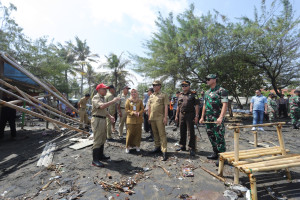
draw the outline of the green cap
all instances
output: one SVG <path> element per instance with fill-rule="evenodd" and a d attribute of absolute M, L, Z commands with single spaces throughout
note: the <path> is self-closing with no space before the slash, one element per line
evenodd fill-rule
<path fill-rule="evenodd" d="M 215 74 L 210 74 L 205 77 L 208 79 L 216 79 L 217 77 L 217 75 Z"/>
<path fill-rule="evenodd" d="M 151 84 L 156 85 L 161 85 L 161 82 L 158 80 L 156 80 Z"/>

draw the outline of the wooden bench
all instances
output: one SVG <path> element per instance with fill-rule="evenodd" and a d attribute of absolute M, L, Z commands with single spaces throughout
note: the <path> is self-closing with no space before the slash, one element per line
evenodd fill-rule
<path fill-rule="evenodd" d="M 291 176 L 288 168 L 291 167 L 300 166 L 300 154 L 286 154 L 290 151 L 285 148 L 284 141 L 282 135 L 282 126 L 286 122 L 280 122 L 276 123 L 271 123 L 255 125 L 233 126 L 228 128 L 234 130 L 234 152 L 228 152 L 220 153 L 219 159 L 219 168 L 218 175 L 223 176 L 224 163 L 226 159 L 226 161 L 234 166 L 234 184 L 239 184 L 239 171 L 243 172 L 247 174 L 250 180 L 251 194 L 252 200 L 257 200 L 257 196 L 256 179 L 253 174 L 256 172 L 271 171 L 273 170 L 286 169 L 288 179 L 291 180 Z M 260 148 L 244 150 L 239 150 L 239 138 L 240 128 L 265 127 L 267 126 L 276 126 L 279 144 L 280 146 L 271 147 L 265 148 Z"/>

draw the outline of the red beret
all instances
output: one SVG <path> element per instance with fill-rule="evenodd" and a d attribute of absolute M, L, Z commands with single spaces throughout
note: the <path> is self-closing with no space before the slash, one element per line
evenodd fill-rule
<path fill-rule="evenodd" d="M 98 85 L 97 85 L 96 89 L 97 91 L 102 88 L 107 89 L 109 89 L 109 87 L 102 83 Z"/>

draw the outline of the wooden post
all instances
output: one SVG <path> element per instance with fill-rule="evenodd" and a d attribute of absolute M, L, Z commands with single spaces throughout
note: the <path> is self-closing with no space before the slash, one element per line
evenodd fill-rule
<path fill-rule="evenodd" d="M 252 175 L 254 174 L 249 174 L 250 185 L 251 191 L 251 196 L 252 200 L 257 200 L 257 193 L 256 178 Z"/>
<path fill-rule="evenodd" d="M 24 129 L 25 123 L 25 114 L 26 113 L 22 112 L 22 120 L 21 129 Z M 23 107 L 25 110 L 26 106 L 26 102 L 23 102 Z"/>
<path fill-rule="evenodd" d="M 219 156 L 219 165 L 218 174 L 219 176 L 223 176 L 224 165 L 224 161 L 225 161 L 223 157 L 221 156 Z"/>
<path fill-rule="evenodd" d="M 280 146 L 282 154 L 282 155 L 286 155 L 286 153 L 284 141 L 282 134 L 282 126 L 283 125 L 279 124 L 276 126 L 279 142 Z"/>
<path fill-rule="evenodd" d="M 239 136 L 240 130 L 239 128 L 235 128 L 234 131 L 234 161 L 237 163 L 239 160 Z M 239 184 L 239 170 L 236 166 L 234 169 L 235 174 L 234 172 L 234 184 Z"/>
<path fill-rule="evenodd" d="M 253 131 L 254 137 L 254 147 L 257 147 L 258 143 L 257 135 L 257 131 Z"/>

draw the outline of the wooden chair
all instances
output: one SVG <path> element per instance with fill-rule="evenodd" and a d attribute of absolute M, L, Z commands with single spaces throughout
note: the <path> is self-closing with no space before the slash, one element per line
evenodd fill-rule
<path fill-rule="evenodd" d="M 290 151 L 285 148 L 284 141 L 282 135 L 282 126 L 286 122 L 280 122 L 276 123 L 271 123 L 256 125 L 232 126 L 228 129 L 234 129 L 234 152 L 228 152 L 220 153 L 219 168 L 218 175 L 223 176 L 224 163 L 226 159 L 230 165 L 231 163 L 234 167 L 234 184 L 239 184 L 239 170 L 247 174 L 250 180 L 251 194 L 253 200 L 257 200 L 257 196 L 256 179 L 253 174 L 256 172 L 269 171 L 281 169 L 286 169 L 288 179 L 291 180 L 291 176 L 288 168 L 291 167 L 300 166 L 300 154 L 286 154 Z M 280 146 L 271 147 L 265 148 L 260 148 L 244 150 L 239 150 L 239 138 L 240 128 L 264 127 L 267 126 L 276 126 L 277 131 L 278 139 Z"/>

